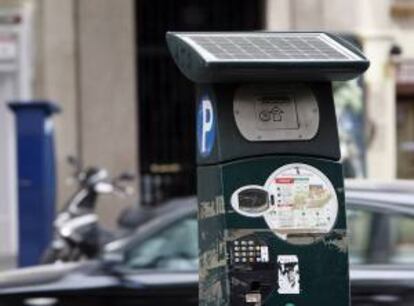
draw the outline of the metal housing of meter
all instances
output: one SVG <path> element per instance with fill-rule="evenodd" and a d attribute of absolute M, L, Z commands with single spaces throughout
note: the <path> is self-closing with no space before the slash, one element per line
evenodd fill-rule
<path fill-rule="evenodd" d="M 286 306 L 330 305 L 349 306 L 349 276 L 343 179 L 337 127 L 333 101 L 331 81 L 353 79 L 368 69 L 369 63 L 361 53 L 351 45 L 337 37 L 327 33 L 271 32 L 207 32 L 203 33 L 167 33 L 167 40 L 170 51 L 180 70 L 197 85 L 197 166 L 198 179 L 200 276 L 199 281 L 199 305 L 279 305 Z"/>

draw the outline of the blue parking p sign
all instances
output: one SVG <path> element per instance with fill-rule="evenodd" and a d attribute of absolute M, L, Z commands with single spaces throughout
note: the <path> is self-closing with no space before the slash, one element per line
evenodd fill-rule
<path fill-rule="evenodd" d="M 215 137 L 215 117 L 212 103 L 208 95 L 203 95 L 198 105 L 197 116 L 197 138 L 198 148 L 199 152 L 202 157 L 207 157 L 211 152 L 214 145 Z"/>

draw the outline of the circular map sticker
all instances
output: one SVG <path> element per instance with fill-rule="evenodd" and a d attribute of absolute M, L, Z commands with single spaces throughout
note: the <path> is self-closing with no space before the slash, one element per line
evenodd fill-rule
<path fill-rule="evenodd" d="M 264 214 L 265 221 L 271 230 L 282 239 L 292 243 L 303 244 L 311 243 L 330 231 L 333 227 L 335 223 L 338 211 L 338 202 L 335 190 L 329 179 L 319 170 L 311 166 L 299 163 L 284 166 L 278 169 L 270 175 L 265 184 L 264 189 L 268 191 L 272 208 Z"/>

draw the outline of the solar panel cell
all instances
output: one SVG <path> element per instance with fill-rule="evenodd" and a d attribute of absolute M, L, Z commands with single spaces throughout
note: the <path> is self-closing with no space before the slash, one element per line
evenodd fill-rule
<path fill-rule="evenodd" d="M 216 35 L 214 34 L 190 34 L 183 36 L 190 43 L 196 46 L 203 51 L 206 56 L 214 60 L 235 60 L 239 61 L 248 60 L 290 60 L 294 61 L 299 60 L 320 60 L 325 61 L 348 60 L 352 59 L 356 56 L 349 53 L 339 44 L 324 34 L 303 34 L 298 35 L 294 34 L 270 33 L 258 33 L 249 35 L 231 34 Z"/>

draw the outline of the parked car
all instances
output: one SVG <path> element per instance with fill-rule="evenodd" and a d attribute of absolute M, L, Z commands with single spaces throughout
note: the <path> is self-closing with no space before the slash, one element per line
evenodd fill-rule
<path fill-rule="evenodd" d="M 132 237 L 108 245 L 100 260 L 50 265 L 23 269 L 0 274 L 0 305 L 159 305 L 198 305 L 198 250 L 196 208 L 196 198 L 190 197 L 170 201 L 155 211 L 155 217 L 140 227 Z M 351 272 L 352 306 L 414 306 L 414 183 L 396 182 L 384 184 L 368 182 L 348 182 L 347 188 L 348 222 L 349 227 Z"/>

